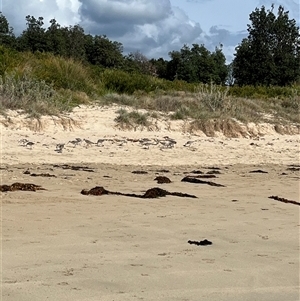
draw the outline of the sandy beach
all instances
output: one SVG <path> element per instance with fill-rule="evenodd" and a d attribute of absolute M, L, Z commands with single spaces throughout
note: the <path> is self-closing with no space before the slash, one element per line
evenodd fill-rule
<path fill-rule="evenodd" d="M 9 112 L 9 120 L 1 116 L 1 185 L 10 185 L 17 182 L 37 184 L 46 190 L 0 192 L 2 207 L 2 301 L 67 300 L 140 300 L 193 301 L 204 300 L 221 301 L 238 300 L 295 301 L 299 299 L 299 205 L 277 201 L 268 197 L 274 196 L 299 202 L 300 135 L 278 135 L 268 123 L 255 127 L 251 125 L 248 137 L 229 138 L 217 132 L 215 137 L 207 137 L 202 132 L 188 132 L 183 121 L 160 120 L 150 129 L 121 130 L 114 121 L 118 107 L 110 107 L 82 107 L 69 114 L 72 122 L 46 117 L 39 123 L 31 123 L 16 112 Z M 169 195 L 153 199 L 148 199 L 117 195 L 82 195 L 81 190 L 101 186 L 110 191 L 141 195 L 151 188 L 157 187 L 172 192 L 194 195 L 196 198 Z M 172 183 L 159 184 L 154 180 L 158 176 L 168 177 Z M 186 176 L 195 179 L 201 179 L 206 183 L 191 183 L 181 181 Z M 209 240 L 212 245 L 195 245 L 187 242 Z M 221 185 L 212 187 L 209 182 Z"/>

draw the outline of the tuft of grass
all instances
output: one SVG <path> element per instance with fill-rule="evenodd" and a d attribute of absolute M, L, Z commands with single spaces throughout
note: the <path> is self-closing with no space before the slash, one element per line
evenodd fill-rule
<path fill-rule="evenodd" d="M 137 111 L 133 111 L 129 112 L 125 109 L 121 109 L 117 111 L 118 116 L 115 119 L 115 121 L 121 128 L 126 129 L 136 128 L 138 126 L 146 127 L 150 125 L 149 121 L 148 120 L 149 114 L 147 113 L 144 114 Z"/>
<path fill-rule="evenodd" d="M 8 109 L 14 110 L 18 110 L 20 109 L 29 115 L 30 117 L 37 118 L 42 115 L 59 115 L 61 111 L 68 111 L 69 106 L 68 99 L 64 99 L 54 90 L 52 86 L 45 83 L 45 81 L 41 81 L 31 78 L 29 74 L 25 73 L 21 76 L 14 73 L 7 73 L 3 76 L 0 76 L 0 96 L 1 100 L 0 105 L 0 110 L 4 111 Z"/>
<path fill-rule="evenodd" d="M 229 90 L 228 86 L 224 91 L 224 87 L 216 85 L 212 83 L 210 85 L 206 84 L 202 84 L 198 86 L 196 93 L 196 96 L 199 101 L 206 107 L 206 109 L 212 112 L 220 111 L 224 110 L 225 106 L 225 102 Z"/>
<path fill-rule="evenodd" d="M 179 109 L 176 110 L 175 113 L 171 114 L 170 117 L 173 120 L 183 120 L 187 118 L 192 114 L 190 110 L 192 109 L 189 106 L 182 104 Z"/>

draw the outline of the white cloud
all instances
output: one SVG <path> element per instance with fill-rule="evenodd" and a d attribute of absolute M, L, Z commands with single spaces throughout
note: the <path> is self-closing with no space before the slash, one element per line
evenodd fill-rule
<path fill-rule="evenodd" d="M 144 24 L 156 22 L 164 18 L 171 13 L 171 6 L 169 0 L 155 0 L 151 1 L 145 0 L 109 0 L 111 1 L 103 0 L 79 0 L 81 4 L 80 11 L 83 18 L 87 18 L 92 21 L 98 23 L 112 23 L 116 21 L 121 22 L 127 22 L 137 24 Z"/>
<path fill-rule="evenodd" d="M 78 13 L 79 3 L 77 0 L 42 0 L 44 1 L 36 0 L 25 1 L 21 0 L 3 0 L 3 13 L 6 17 L 11 25 L 14 29 L 15 34 L 18 35 L 26 28 L 26 22 L 25 18 L 27 15 L 31 15 L 35 17 L 44 17 L 44 21 L 46 28 L 49 24 L 49 21 L 54 18 L 63 26 L 67 26 L 72 25 L 79 22 L 80 20 Z"/>

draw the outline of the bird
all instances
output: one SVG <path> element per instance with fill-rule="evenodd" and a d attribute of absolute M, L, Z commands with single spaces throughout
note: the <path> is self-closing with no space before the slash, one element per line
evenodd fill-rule
<path fill-rule="evenodd" d="M 95 143 L 87 139 L 83 139 L 86 144 L 86 147 L 90 146 L 94 144 L 95 144 Z"/>
<path fill-rule="evenodd" d="M 173 148 L 176 143 L 177 145 L 177 143 L 174 139 L 170 138 L 168 136 L 164 137 L 166 139 L 164 140 L 160 140 L 159 143 L 160 143 L 164 146 L 161 148 Z"/>
<path fill-rule="evenodd" d="M 25 139 L 22 139 L 18 140 L 18 143 L 23 146 L 27 146 L 25 145 L 30 141 L 28 140 L 24 138 Z"/>
<path fill-rule="evenodd" d="M 143 139 L 143 141 L 140 141 L 140 145 L 141 144 L 143 149 L 149 149 L 150 145 L 157 145 L 160 141 L 158 139 L 154 139 L 154 141 L 151 141 L 151 139 Z"/>
<path fill-rule="evenodd" d="M 75 140 L 72 140 L 67 143 L 69 143 L 73 144 L 73 147 L 76 147 L 82 140 L 79 138 L 75 138 Z"/>
<path fill-rule="evenodd" d="M 61 143 L 56 145 L 56 150 L 55 151 L 59 152 L 57 153 L 62 153 L 62 151 L 65 145 L 64 143 Z"/>
<path fill-rule="evenodd" d="M 100 145 L 101 147 L 102 145 L 105 140 L 106 139 L 98 139 L 97 143 L 96 144 L 98 147 Z"/>
<path fill-rule="evenodd" d="M 190 141 L 192 140 L 188 141 L 182 146 L 186 147 L 190 147 L 192 144 L 193 143 L 196 141 Z"/>
<path fill-rule="evenodd" d="M 29 141 L 26 143 L 26 147 L 28 147 L 29 146 L 31 150 L 32 148 L 32 146 L 36 143 Z"/>

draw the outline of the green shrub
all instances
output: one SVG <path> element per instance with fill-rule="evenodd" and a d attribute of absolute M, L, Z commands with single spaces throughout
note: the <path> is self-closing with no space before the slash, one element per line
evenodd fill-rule
<path fill-rule="evenodd" d="M 229 95 L 237 97 L 248 98 L 259 98 L 263 99 L 276 98 L 285 99 L 283 98 L 291 97 L 295 95 L 295 93 L 299 95 L 300 93 L 300 85 L 296 86 L 287 87 L 269 86 L 271 87 L 261 86 L 241 86 L 243 87 L 236 86 L 230 87 L 229 91 Z"/>
<path fill-rule="evenodd" d="M 121 93 L 132 94 L 136 91 L 139 90 L 148 92 L 151 91 L 151 85 L 149 76 L 133 73 L 128 73 L 123 71 L 117 70 L 111 70 L 107 69 L 102 73 L 101 79 L 106 89 L 114 92 Z"/>
<path fill-rule="evenodd" d="M 39 79 L 43 80 L 49 84 L 53 84 L 55 89 L 64 89 L 74 91 L 79 91 L 84 92 L 88 95 L 92 95 L 100 89 L 96 85 L 100 86 L 101 85 L 100 81 L 92 77 L 92 73 L 90 69 L 81 63 L 72 59 L 68 59 L 50 54 L 40 54 L 37 59 L 34 63 L 33 74 Z"/>
<path fill-rule="evenodd" d="M 39 81 L 32 78 L 26 73 L 21 76 L 14 73 L 7 74 L 7 72 L 4 76 L 0 76 L 0 96 L 1 100 L 0 105 L 2 111 L 8 109 L 15 110 L 20 109 L 32 116 L 49 115 L 57 115 L 62 111 L 69 109 L 69 105 L 67 100 L 62 98 L 53 88 L 52 86 L 45 83 L 45 81 Z"/>
<path fill-rule="evenodd" d="M 20 65 L 20 54 L 17 52 L 13 50 L 7 48 L 0 45 L 0 76 L 4 76 L 6 72 L 9 72 L 13 70 L 19 63 Z"/>

